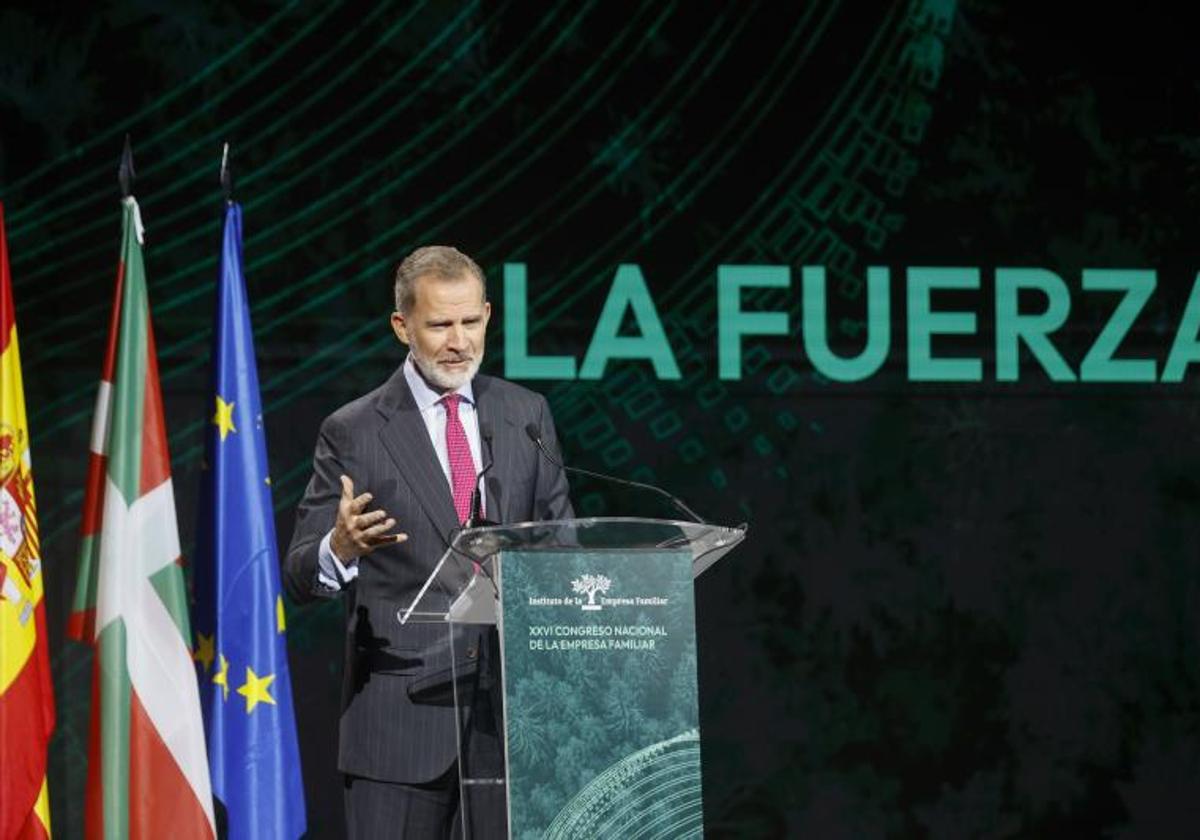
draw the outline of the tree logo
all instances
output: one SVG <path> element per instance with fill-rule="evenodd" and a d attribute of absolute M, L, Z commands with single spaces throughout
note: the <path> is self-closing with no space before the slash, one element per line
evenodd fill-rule
<path fill-rule="evenodd" d="M 611 585 L 611 580 L 603 575 L 585 574 L 571 582 L 572 591 L 581 595 L 586 594 L 588 598 L 588 603 L 581 606 L 584 611 L 600 610 L 603 606 L 595 603 L 596 593 L 606 593 Z"/>

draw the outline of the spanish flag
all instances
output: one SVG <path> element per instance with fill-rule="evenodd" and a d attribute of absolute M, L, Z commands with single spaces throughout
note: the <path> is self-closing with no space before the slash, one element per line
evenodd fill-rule
<path fill-rule="evenodd" d="M 50 837 L 50 814 L 46 775 L 48 743 L 54 726 L 55 713 L 43 600 L 43 581 L 25 406 L 2 206 L 0 204 L 0 766 L 0 840 Z"/>

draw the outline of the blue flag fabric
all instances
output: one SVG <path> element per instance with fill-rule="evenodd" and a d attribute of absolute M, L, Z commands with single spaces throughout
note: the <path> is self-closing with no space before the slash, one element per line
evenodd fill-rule
<path fill-rule="evenodd" d="M 240 206 L 231 202 L 226 210 L 214 338 L 212 384 L 206 416 L 206 453 L 197 535 L 194 582 L 197 599 L 195 656 L 199 675 L 213 793 L 217 801 L 217 822 L 227 824 L 229 838 L 297 838 L 306 831 L 306 814 L 289 673 L 270 480 L 253 341 L 241 256 L 242 215 Z"/>

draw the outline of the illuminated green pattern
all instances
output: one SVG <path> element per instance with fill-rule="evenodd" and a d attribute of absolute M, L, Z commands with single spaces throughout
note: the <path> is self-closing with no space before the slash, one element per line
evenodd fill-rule
<path fill-rule="evenodd" d="M 113 230 L 111 161 L 124 131 L 133 133 L 153 284 L 150 290 L 180 503 L 187 506 L 202 450 L 204 384 L 217 235 L 215 172 L 220 142 L 233 142 L 237 189 L 247 218 L 245 247 L 267 420 L 324 411 L 374 385 L 396 358 L 395 343 L 379 325 L 388 300 L 384 279 L 399 254 L 420 241 L 459 241 L 489 268 L 497 300 L 502 262 L 529 261 L 530 342 L 540 351 L 551 323 L 584 341 L 595 317 L 585 315 L 622 261 L 657 250 L 691 262 L 666 277 L 651 263 L 642 266 L 683 376 L 678 386 L 658 382 L 644 364 L 611 363 L 590 387 L 550 385 L 549 393 L 568 452 L 589 452 L 592 464 L 655 479 L 666 451 L 683 469 L 709 462 L 701 478 L 718 493 L 730 489 L 729 475 L 710 455 L 746 433 L 751 417 L 714 378 L 703 298 L 717 263 L 747 259 L 819 259 L 835 224 L 876 231 L 868 247 L 881 248 L 878 231 L 897 227 L 873 201 L 852 200 L 875 173 L 888 173 L 889 196 L 903 192 L 898 174 L 929 110 L 917 106 L 937 80 L 912 69 L 935 50 L 947 18 L 920 3 L 877 20 L 842 88 L 820 93 L 803 132 L 766 180 L 730 191 L 746 143 L 793 109 L 850 14 L 839 2 L 808 4 L 784 17 L 762 3 L 696 16 L 677 3 L 644 4 L 616 17 L 596 3 L 554 5 L 533 16 L 508 4 L 377 4 L 362 16 L 344 4 L 290 4 L 239 31 L 234 47 L 57 160 L 11 178 L 6 189 L 14 272 L 32 379 L 42 370 L 45 389 L 30 400 L 35 434 L 47 441 L 69 433 L 81 463 L 97 374 L 95 339 L 111 305 Z M 273 481 L 282 531 L 308 476 L 312 428 L 296 428 L 294 439 L 272 429 Z M 71 555 L 82 484 L 68 479 L 58 493 L 48 489 L 47 547 Z M 337 630 L 337 607 L 301 611 L 290 620 L 293 647 L 308 651 Z M 800 421 L 790 408 L 753 438 L 755 451 L 765 458 Z M 67 649 L 55 665 L 69 697 L 86 681 L 87 661 Z M 84 754 L 75 724 L 83 710 L 66 702 L 60 734 L 64 757 Z M 588 513 L 615 512 L 594 489 L 582 485 L 576 502 Z M 534 191 L 520 213 L 505 212 L 513 197 L 552 172 L 553 188 Z M 731 202 L 744 202 L 717 236 L 703 226 Z M 785 209 L 816 233 L 794 250 L 794 224 L 776 217 Z M 761 347 L 747 346 L 744 362 L 750 374 L 769 363 Z M 503 370 L 503 335 L 492 339 L 488 366 Z M 849 259 L 831 262 L 833 284 L 856 272 Z M 722 421 L 713 427 L 688 421 L 694 411 Z"/>
<path fill-rule="evenodd" d="M 21 3 L 0 11 L 0 173 L 37 466 L 51 627 L 60 627 L 73 582 L 83 474 L 120 228 L 114 169 L 125 133 L 131 135 L 184 551 L 190 542 L 204 428 L 221 197 L 216 181 L 221 145 L 230 141 L 279 521 L 284 537 L 309 473 L 321 417 L 377 386 L 403 357 L 387 326 L 391 272 L 403 253 L 428 242 L 457 244 L 482 262 L 494 308 L 485 372 L 509 371 L 551 401 L 566 459 L 665 486 L 722 522 L 750 523 L 747 542 L 698 584 L 706 834 L 713 836 L 1166 836 L 1200 777 L 1193 714 L 1200 704 L 1200 648 L 1194 634 L 1200 459 L 1193 219 L 1200 217 L 1200 94 L 1189 28 L 1157 6 L 1131 16 L 1081 15 L 1050 3 L 1031 15 L 994 0 L 907 0 L 889 5 L 492 0 L 144 4 L 112 0 L 80 14 Z M 287 611 L 314 836 L 339 836 L 338 781 L 332 769 L 344 616 L 341 604 Z M 52 756 L 54 827 L 80 836 L 89 656 L 73 646 L 54 651 L 59 723 Z M 573 481 L 575 509 L 586 514 L 677 515 L 656 497 Z M 654 788 L 651 760 L 690 760 L 682 722 L 605 757 L 602 768 L 637 753 L 639 784 L 630 793 Z M 580 794 L 578 814 L 546 808 L 544 823 L 577 829 L 616 791 L 606 781 Z M 930 335 L 928 316 L 961 311 L 972 335 Z M 545 731 L 514 720 L 512 747 L 544 748 Z M 886 342 L 870 303 L 890 273 Z M 732 320 L 717 294 L 722 276 L 743 284 Z M 733 353 L 724 323 L 758 323 Z"/>
<path fill-rule="evenodd" d="M 699 820 L 701 791 L 699 734 L 693 731 L 648 747 L 623 759 L 599 775 L 565 806 L 545 832 L 545 840 L 569 840 L 580 837 L 616 838 L 702 838 L 704 834 Z"/>

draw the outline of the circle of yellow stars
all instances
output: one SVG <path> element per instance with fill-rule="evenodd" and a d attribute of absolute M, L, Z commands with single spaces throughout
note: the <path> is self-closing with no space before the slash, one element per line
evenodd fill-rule
<path fill-rule="evenodd" d="M 222 654 L 218 654 L 215 648 L 215 634 L 197 633 L 197 644 L 192 657 L 202 665 L 202 673 L 207 674 L 210 670 L 214 670 L 211 682 L 222 689 L 222 701 L 228 701 L 230 690 L 230 661 Z M 276 701 L 269 691 L 275 678 L 275 674 L 266 674 L 259 676 L 248 664 L 245 669 L 245 679 L 241 686 L 236 689 L 237 693 L 245 698 L 245 711 L 249 715 L 259 703 L 276 705 Z M 282 597 L 276 596 L 276 609 L 277 633 L 284 633 L 286 628 Z M 214 661 L 218 662 L 217 667 L 213 669 Z"/>
<path fill-rule="evenodd" d="M 198 633 L 196 649 L 192 657 L 202 664 L 204 674 L 211 670 L 215 659 L 220 663 L 212 677 L 212 683 L 221 687 L 223 701 L 227 701 L 230 689 L 229 678 L 230 661 L 222 654 L 217 654 L 213 634 Z M 237 689 L 237 693 L 245 698 L 247 715 L 260 703 L 276 705 L 276 701 L 270 693 L 270 688 L 275 678 L 274 674 L 257 675 L 251 667 L 247 664 L 244 683 Z M 234 401 L 227 402 L 219 395 L 215 395 L 216 409 L 212 422 L 218 427 L 222 443 L 231 432 L 237 432 L 233 419 Z M 284 632 L 285 626 L 282 598 L 277 596 L 276 615 L 278 632 Z"/>

